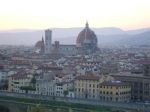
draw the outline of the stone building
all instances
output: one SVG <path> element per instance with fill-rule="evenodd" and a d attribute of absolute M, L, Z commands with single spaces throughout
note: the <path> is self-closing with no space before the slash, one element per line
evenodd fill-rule
<path fill-rule="evenodd" d="M 150 77 L 146 77 L 141 74 L 137 74 L 125 73 L 125 74 L 124 76 L 121 72 L 121 74 L 116 74 L 112 75 L 115 79 L 130 83 L 131 85 L 131 100 L 136 101 L 148 101 L 146 100 L 150 101 Z"/>
<path fill-rule="evenodd" d="M 104 82 L 99 85 L 100 87 L 100 100 L 105 101 L 120 102 L 129 102 L 131 99 L 131 87 L 129 83 L 127 83 L 119 81 L 106 81 L 108 82 Z"/>
<path fill-rule="evenodd" d="M 135 74 L 127 72 L 114 74 L 110 75 L 113 76 L 115 79 L 130 83 L 131 85 L 131 99 L 134 101 L 150 101 L 150 63 L 148 61 L 144 61 L 146 62 L 143 62 L 143 73 L 142 73 Z"/>
<path fill-rule="evenodd" d="M 30 75 L 25 74 L 27 73 L 18 73 L 16 74 L 15 74 L 9 77 L 8 82 L 9 82 L 8 85 L 9 83 L 8 87 L 8 91 L 11 92 L 22 93 L 26 93 L 26 90 L 22 88 L 26 87 L 30 87 L 28 89 L 28 93 L 33 91 L 31 90 L 32 88 L 31 82 L 32 78 L 32 76 Z M 34 91 L 33 92 L 34 94 Z"/>
<path fill-rule="evenodd" d="M 83 75 L 77 76 L 74 82 L 75 90 L 75 94 L 76 98 L 92 99 L 99 99 L 99 84 L 105 81 L 108 81 L 113 80 L 112 77 L 107 76 L 103 76 L 92 74 L 85 74 L 87 75 Z"/>

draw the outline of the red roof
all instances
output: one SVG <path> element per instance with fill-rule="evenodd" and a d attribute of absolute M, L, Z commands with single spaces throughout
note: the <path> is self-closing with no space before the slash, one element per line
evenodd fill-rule
<path fill-rule="evenodd" d="M 77 80 L 90 80 L 99 81 L 99 80 L 101 77 L 97 75 L 89 74 L 87 75 L 81 75 L 76 77 Z"/>
<path fill-rule="evenodd" d="M 35 45 L 35 47 L 41 49 L 44 45 L 45 44 L 41 41 L 38 41 Z"/>
<path fill-rule="evenodd" d="M 94 32 L 87 26 L 79 33 L 79 34 L 76 41 L 78 45 L 79 44 L 84 43 L 84 41 L 87 40 L 85 39 L 90 40 L 90 42 L 96 42 L 95 45 L 97 42 L 97 38 Z"/>

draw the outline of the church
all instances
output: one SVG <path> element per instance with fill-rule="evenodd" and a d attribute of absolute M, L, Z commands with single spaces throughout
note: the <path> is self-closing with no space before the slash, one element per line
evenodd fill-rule
<path fill-rule="evenodd" d="M 98 50 L 98 42 L 96 34 L 89 28 L 89 26 L 88 22 L 86 22 L 85 27 L 78 35 L 76 41 L 76 45 L 62 45 L 58 42 L 60 41 L 55 41 L 53 45 L 52 42 L 52 31 L 48 29 L 46 30 L 45 31 L 45 41 L 44 41 L 43 37 L 41 41 L 39 41 L 35 44 L 35 48 L 39 49 L 39 50 L 41 54 L 50 55 L 71 55 L 84 54 L 88 54 L 86 55 L 94 53 Z"/>

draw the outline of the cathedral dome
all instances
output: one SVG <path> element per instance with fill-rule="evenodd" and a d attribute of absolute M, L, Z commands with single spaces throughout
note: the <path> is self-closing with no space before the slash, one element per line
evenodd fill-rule
<path fill-rule="evenodd" d="M 97 45 L 97 38 L 95 34 L 89 27 L 88 23 L 86 23 L 86 26 L 78 35 L 76 42 L 77 47 L 83 47 L 81 46 L 85 43 L 93 44 Z"/>
<path fill-rule="evenodd" d="M 43 45 L 42 41 L 38 41 L 37 43 L 36 41 L 35 48 L 41 49 L 41 48 Z"/>
<path fill-rule="evenodd" d="M 40 39 L 37 43 L 36 41 L 35 48 L 40 49 L 42 49 L 44 46 L 44 42 L 43 37 L 41 41 Z"/>

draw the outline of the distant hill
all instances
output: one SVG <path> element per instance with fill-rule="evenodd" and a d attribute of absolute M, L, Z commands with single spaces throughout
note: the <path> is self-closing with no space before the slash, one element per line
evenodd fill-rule
<path fill-rule="evenodd" d="M 143 33 L 149 31 L 150 31 L 150 28 L 141 28 L 143 29 L 131 30 L 127 31 L 128 34 L 136 35 L 137 34 Z"/>
<path fill-rule="evenodd" d="M 134 45 L 150 45 L 150 31 L 146 31 L 146 32 L 134 35 L 127 38 L 126 41 L 124 41 L 125 44 Z"/>
<path fill-rule="evenodd" d="M 145 45 L 150 45 L 150 31 L 146 31 L 148 32 L 139 33 L 141 34 L 131 35 L 127 34 L 121 35 L 116 35 L 102 36 L 98 36 L 100 46 L 101 45 L 140 45 L 138 46 Z"/>
<path fill-rule="evenodd" d="M 150 28 L 139 29 L 135 30 L 125 31 L 121 29 L 113 27 L 107 27 L 105 28 L 91 28 L 96 34 L 98 38 L 99 43 L 97 44 L 104 45 L 145 45 L 150 44 Z M 24 29 L 20 29 L 18 30 L 12 30 L 4 31 L 0 31 L 0 45 L 8 44 L 11 45 L 33 45 L 44 36 L 44 31 L 42 30 L 32 30 Z M 60 41 L 60 44 L 74 44 L 76 43 L 76 39 L 78 34 L 83 28 L 53 28 L 52 31 L 53 31 L 52 35 L 52 39 L 53 41 L 57 40 Z"/>

